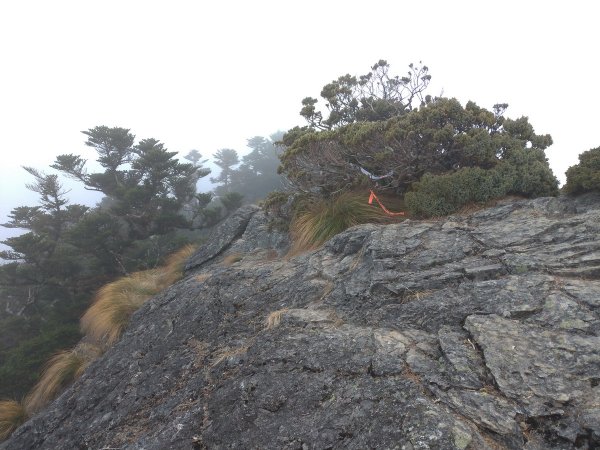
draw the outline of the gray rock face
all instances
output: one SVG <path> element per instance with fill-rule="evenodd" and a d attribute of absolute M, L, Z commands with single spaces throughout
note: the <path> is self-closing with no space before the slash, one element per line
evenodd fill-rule
<path fill-rule="evenodd" d="M 269 231 L 264 214 L 253 207 L 239 211 L 189 260 L 187 277 L 148 302 L 135 314 L 124 337 L 45 410 L 18 429 L 0 449 L 226 449 L 522 449 L 593 449 L 600 445 L 600 195 L 509 202 L 468 215 L 427 222 L 407 221 L 396 225 L 356 227 L 331 239 L 322 249 L 289 259 L 283 257 L 287 244 L 285 236 Z"/>

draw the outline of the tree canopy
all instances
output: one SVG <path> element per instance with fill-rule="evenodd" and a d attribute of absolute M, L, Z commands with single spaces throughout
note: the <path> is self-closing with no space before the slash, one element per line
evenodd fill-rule
<path fill-rule="evenodd" d="M 409 69 L 404 76 L 390 75 L 390 67 L 386 60 L 378 60 L 367 74 L 358 77 L 347 74 L 325 85 L 320 94 L 324 100 L 328 115 L 317 109 L 318 100 L 312 97 L 307 97 L 302 100 L 302 108 L 299 114 L 305 118 L 311 129 L 328 130 L 356 122 L 384 120 L 401 114 L 412 109 L 416 100 L 420 105 L 430 100 L 422 94 L 431 80 L 427 66 L 410 64 Z"/>
<path fill-rule="evenodd" d="M 577 194 L 592 191 L 600 191 L 600 146 L 584 152 L 579 155 L 579 163 L 569 168 L 566 173 L 567 181 L 564 188 L 567 193 L 572 194 Z"/>
<path fill-rule="evenodd" d="M 526 117 L 512 120 L 503 116 L 507 105 L 496 105 L 491 112 L 469 101 L 464 108 L 456 99 L 438 98 L 419 108 L 382 121 L 353 123 L 336 129 L 323 131 L 307 130 L 299 133 L 294 129 L 282 139 L 287 146 L 282 156 L 281 172 L 298 191 L 309 193 L 331 194 L 363 184 L 376 183 L 379 189 L 402 195 L 425 174 L 441 174 L 467 167 L 490 169 L 501 164 L 510 164 L 526 178 L 537 177 L 538 186 L 522 183 L 514 189 L 514 193 L 531 196 L 556 193 L 557 181 L 548 166 L 544 151 L 552 142 L 550 135 L 537 135 Z"/>
<path fill-rule="evenodd" d="M 79 156 L 72 154 L 59 155 L 52 167 L 83 183 L 86 188 L 104 193 L 107 198 L 107 212 L 125 221 L 133 238 L 142 239 L 156 233 L 161 234 L 184 224 L 180 211 L 183 205 L 191 200 L 196 192 L 195 185 L 200 175 L 204 176 L 208 173 L 192 163 L 181 163 L 175 158 L 176 152 L 170 152 L 157 139 L 143 139 L 134 145 L 135 136 L 128 129 L 100 126 L 83 132 L 88 137 L 85 144 L 95 149 L 98 155 L 97 161 L 105 171 L 90 173 L 86 170 L 86 161 Z"/>

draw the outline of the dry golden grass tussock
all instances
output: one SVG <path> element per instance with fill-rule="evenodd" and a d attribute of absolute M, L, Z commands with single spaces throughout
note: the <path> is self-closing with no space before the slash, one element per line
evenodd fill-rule
<path fill-rule="evenodd" d="M 194 277 L 194 280 L 201 283 L 202 282 L 203 282 L 210 278 L 213 275 L 210 273 L 203 273 Z"/>
<path fill-rule="evenodd" d="M 224 266 L 230 266 L 237 262 L 241 261 L 243 259 L 243 255 L 240 253 L 234 253 L 224 257 L 222 264 Z"/>
<path fill-rule="evenodd" d="M 195 253 L 197 246 L 191 245 L 190 243 L 168 257 L 163 267 L 169 277 L 164 281 L 167 283 L 164 287 L 172 284 L 181 278 L 187 260 Z"/>
<path fill-rule="evenodd" d="M 14 400 L 2 400 L 0 403 L 0 441 L 7 439 L 12 433 L 17 428 L 28 419 L 28 414 L 23 404 Z"/>
<path fill-rule="evenodd" d="M 348 192 L 340 195 L 334 199 L 313 201 L 305 205 L 295 216 L 290 226 L 292 245 L 289 255 L 292 256 L 301 252 L 317 248 L 333 236 L 353 226 L 366 223 L 387 223 L 394 220 L 385 214 L 380 208 L 368 204 L 368 196 L 363 193 Z"/>
<path fill-rule="evenodd" d="M 265 325 L 266 329 L 270 329 L 278 326 L 281 322 L 282 316 L 290 309 L 286 308 L 284 308 L 279 310 L 271 312 L 267 317 L 265 321 Z"/>
<path fill-rule="evenodd" d="M 82 317 L 80 324 L 83 333 L 98 342 L 103 342 L 111 346 L 118 339 L 127 325 L 132 314 L 150 298 L 175 282 L 182 277 L 184 264 L 194 252 L 196 247 L 188 245 L 171 255 L 163 267 L 134 273 L 106 285 L 98 291 L 95 301 Z"/>
<path fill-rule="evenodd" d="M 26 410 L 30 415 L 38 411 L 55 398 L 58 393 L 69 384 L 81 376 L 89 364 L 101 354 L 101 350 L 96 346 L 89 344 L 80 344 L 73 349 L 60 352 L 53 356 L 45 365 L 41 378 L 26 397 L 24 402 Z"/>
<path fill-rule="evenodd" d="M 106 285 L 99 290 L 96 296 L 96 300 L 83 316 L 80 322 L 82 332 L 97 342 L 106 342 L 109 346 L 117 340 L 128 323 L 132 314 L 151 297 L 161 290 L 161 276 L 160 269 L 147 270 L 149 271 L 138 272 Z"/>
<path fill-rule="evenodd" d="M 219 364 L 225 360 L 229 358 L 234 357 L 245 354 L 249 350 L 250 345 L 246 345 L 239 347 L 235 348 L 225 347 L 217 351 L 211 364 L 211 367 L 215 367 Z"/>

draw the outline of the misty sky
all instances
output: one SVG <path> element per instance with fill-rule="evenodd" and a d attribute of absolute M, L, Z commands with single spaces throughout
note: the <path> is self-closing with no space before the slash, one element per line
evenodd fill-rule
<path fill-rule="evenodd" d="M 100 125 L 129 127 L 138 138 L 156 137 L 170 149 L 184 153 L 196 148 L 206 157 L 221 147 L 243 149 L 246 139 L 303 124 L 298 113 L 303 96 L 317 97 L 323 85 L 345 73 L 364 74 L 378 59 L 387 59 L 394 73 L 403 74 L 408 63 L 423 60 L 433 77 L 429 93 L 473 101 L 485 108 L 504 101 L 510 105 L 507 117 L 528 116 L 537 133 L 551 133 L 555 143 L 547 152 L 552 169 L 563 182 L 565 169 L 577 162 L 577 153 L 599 146 L 596 108 L 599 103 L 600 64 L 597 55 L 595 2 L 455 1 L 414 2 L 369 0 L 365 1 L 174 1 L 55 1 L 0 2 L 0 124 L 2 130 L 0 180 L 0 222 L 4 222 L 6 213 L 19 204 L 35 202 L 36 196 L 27 192 L 23 184 L 29 180 L 20 165 L 31 165 L 44 171 L 58 153 L 76 153 L 91 157 L 80 131 Z M 73 191 L 74 200 L 81 201 L 80 193 Z"/>

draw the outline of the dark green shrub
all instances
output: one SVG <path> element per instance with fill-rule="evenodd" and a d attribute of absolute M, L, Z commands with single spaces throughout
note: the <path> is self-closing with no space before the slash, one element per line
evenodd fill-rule
<path fill-rule="evenodd" d="M 282 139 L 286 149 L 281 157 L 281 172 L 295 190 L 325 197 L 369 182 L 368 173 L 377 178 L 378 191 L 401 195 L 409 191 L 412 184 L 419 181 L 424 174 L 443 175 L 461 168 L 476 167 L 487 170 L 506 164 L 513 166 L 513 173 L 521 179 L 513 185 L 514 193 L 527 196 L 556 195 L 558 183 L 549 168 L 544 151 L 552 142 L 550 135 L 537 135 L 526 117 L 511 119 L 504 117 L 505 105 L 495 105 L 491 112 L 469 101 L 464 107 L 455 99 L 437 98 L 424 106 L 383 121 L 354 123 L 331 130 L 293 130 Z"/>
<path fill-rule="evenodd" d="M 477 202 L 484 202 L 504 196 L 508 192 L 513 181 L 512 177 L 504 177 L 500 171 L 494 170 L 486 170 L 478 168 L 463 168 L 456 172 L 437 176 L 429 174 L 425 174 L 420 181 L 412 185 L 412 191 L 406 194 L 405 201 L 410 213 L 415 216 L 422 217 L 442 216 L 454 213 L 466 204 Z"/>
<path fill-rule="evenodd" d="M 225 208 L 228 214 L 232 213 L 237 209 L 242 206 L 244 197 L 244 195 L 238 192 L 228 192 L 220 197 L 220 201 Z"/>
<path fill-rule="evenodd" d="M 535 148 L 531 149 L 526 149 L 518 148 L 506 152 L 506 156 L 498 165 L 496 169 L 502 174 L 502 178 L 506 180 L 509 185 L 507 194 L 518 195 L 530 198 L 546 196 L 555 196 L 559 194 L 558 186 L 558 182 L 551 169 L 546 158 L 543 150 Z"/>
<path fill-rule="evenodd" d="M 600 147 L 586 151 L 579 155 L 579 164 L 570 167 L 566 172 L 567 181 L 564 189 L 567 193 L 574 194 L 592 191 L 600 191 Z"/>

